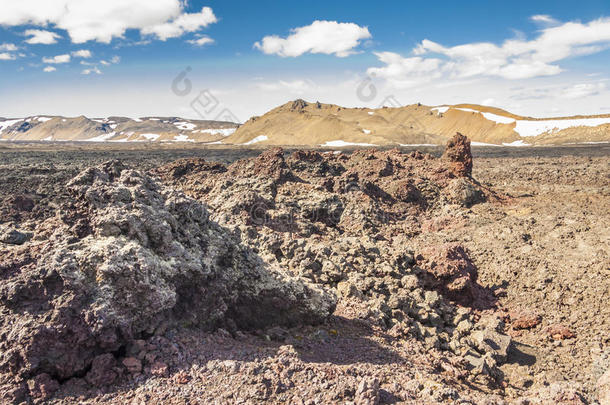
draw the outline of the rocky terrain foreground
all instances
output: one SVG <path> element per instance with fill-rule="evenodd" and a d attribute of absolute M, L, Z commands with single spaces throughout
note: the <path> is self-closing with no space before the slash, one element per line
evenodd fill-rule
<path fill-rule="evenodd" d="M 605 146 L 519 153 L 496 148 L 473 158 L 469 139 L 457 134 L 439 154 L 397 149 L 320 152 L 313 150 L 220 151 L 192 150 L 182 154 L 174 151 L 135 153 L 4 151 L 0 166 L 0 403 L 147 403 L 434 404 L 581 404 L 610 402 L 610 253 L 610 150 Z"/>

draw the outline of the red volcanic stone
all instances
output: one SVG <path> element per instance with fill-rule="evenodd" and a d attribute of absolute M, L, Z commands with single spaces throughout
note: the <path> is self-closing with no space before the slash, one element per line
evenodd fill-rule
<path fill-rule="evenodd" d="M 142 365 L 141 361 L 134 357 L 126 357 L 128 358 L 123 359 L 122 363 L 127 369 L 130 373 L 134 374 L 139 373 L 142 369 Z"/>
<path fill-rule="evenodd" d="M 450 165 L 450 171 L 457 177 L 471 176 L 472 172 L 472 157 L 470 144 L 470 140 L 465 136 L 457 132 L 455 136 L 448 141 L 445 151 L 443 155 L 443 159 L 448 161 Z"/>
<path fill-rule="evenodd" d="M 426 282 L 427 286 L 439 290 L 450 298 L 459 301 L 473 301 L 476 297 L 476 290 L 475 286 L 478 275 L 476 267 L 471 260 L 466 249 L 462 245 L 449 243 L 425 249 L 417 259 L 419 264 L 426 272 Z"/>
<path fill-rule="evenodd" d="M 548 334 L 550 335 L 553 340 L 560 340 L 573 338 L 576 336 L 569 328 L 564 325 L 560 324 L 554 324 L 549 326 L 547 330 Z"/>
<path fill-rule="evenodd" d="M 38 375 L 28 382 L 28 386 L 30 391 L 30 395 L 34 398 L 44 400 L 48 399 L 52 396 L 54 392 L 58 390 L 60 386 L 58 382 L 46 373 L 43 373 Z"/>
<path fill-rule="evenodd" d="M 150 373 L 155 376 L 163 377 L 167 377 L 169 370 L 168 365 L 163 362 L 157 361 L 150 366 Z"/>
<path fill-rule="evenodd" d="M 529 329 L 534 327 L 538 325 L 541 321 L 541 316 L 534 312 L 530 310 L 524 309 L 512 311 L 509 314 L 510 321 L 513 329 Z"/>
<path fill-rule="evenodd" d="M 91 369 L 87 374 L 85 378 L 88 383 L 94 386 L 104 386 L 111 385 L 117 379 L 117 374 L 114 369 L 117 363 L 113 355 L 109 353 L 107 353 L 95 357 L 92 362 Z"/>

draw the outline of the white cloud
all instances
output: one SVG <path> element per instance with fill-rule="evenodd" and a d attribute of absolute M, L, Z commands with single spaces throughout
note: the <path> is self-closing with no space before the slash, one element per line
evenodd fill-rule
<path fill-rule="evenodd" d="M 0 54 L 0 60 L 12 60 L 16 59 L 16 56 L 14 54 L 6 53 L 8 52 L 3 52 L 1 53 Z"/>
<path fill-rule="evenodd" d="M 52 72 L 56 71 L 56 68 L 51 66 L 47 66 L 42 70 L 45 72 Z"/>
<path fill-rule="evenodd" d="M 97 67 L 93 67 L 91 68 L 85 69 L 80 73 L 84 75 L 95 74 L 101 75 L 102 73 Z"/>
<path fill-rule="evenodd" d="M 100 63 L 105 66 L 108 66 L 112 64 L 116 64 L 120 62 L 120 57 L 115 55 L 109 61 L 105 60 L 100 60 Z"/>
<path fill-rule="evenodd" d="M 353 23 L 339 23 L 335 21 L 314 21 L 311 25 L 296 28 L 291 30 L 291 34 L 285 38 L 274 35 L 264 37 L 262 41 L 254 43 L 254 47 L 260 50 L 266 54 L 276 54 L 283 57 L 296 57 L 308 52 L 312 53 L 333 54 L 339 57 L 345 57 L 351 54 L 355 53 L 354 48 L 360 45 L 361 40 L 371 38 L 371 35 L 367 27 L 361 27 Z"/>
<path fill-rule="evenodd" d="M 207 7 L 203 7 L 200 13 L 185 13 L 170 21 L 147 27 L 141 29 L 142 34 L 147 34 L 154 35 L 159 39 L 163 41 L 169 38 L 179 37 L 186 32 L 195 32 L 213 23 L 218 21 L 211 8 Z"/>
<path fill-rule="evenodd" d="M 570 22 L 541 30 L 537 37 L 529 41 L 522 38 L 506 40 L 501 46 L 491 43 L 471 43 L 450 47 L 425 39 L 413 51 L 417 57 L 405 58 L 397 54 L 386 52 L 376 53 L 378 59 L 386 65 L 380 68 L 370 68 L 368 72 L 387 79 L 396 84 L 407 87 L 447 75 L 452 79 L 459 79 L 479 77 L 498 77 L 506 79 L 524 79 L 536 77 L 557 75 L 563 71 L 558 62 L 570 57 L 587 55 L 599 52 L 610 47 L 610 18 L 602 18 L 585 24 L 578 22 Z M 548 20 L 545 16 L 534 16 L 537 21 Z"/>
<path fill-rule="evenodd" d="M 90 58 L 92 55 L 91 51 L 82 49 L 84 50 L 73 51 L 72 54 L 72 56 L 82 58 Z"/>
<path fill-rule="evenodd" d="M 214 40 L 208 36 L 202 35 L 197 38 L 185 41 L 191 44 L 199 46 L 203 46 L 209 44 L 214 43 Z"/>
<path fill-rule="evenodd" d="M 54 64 L 69 63 L 72 57 L 68 54 L 61 54 L 63 55 L 59 55 L 52 57 L 43 57 L 42 61 L 44 62 L 42 63 Z"/>
<path fill-rule="evenodd" d="M 301 95 L 308 91 L 314 91 L 319 88 L 313 81 L 309 80 L 280 80 L 276 82 L 264 83 L 259 83 L 255 86 L 261 90 L 269 92 L 274 91 L 279 91 L 283 92 L 287 91 L 291 93 Z"/>
<path fill-rule="evenodd" d="M 3 1 L 0 17 L 0 26 L 11 26 L 31 25 L 66 30 L 73 43 L 83 43 L 91 40 L 109 44 L 113 38 L 122 38 L 126 30 L 131 29 L 139 30 L 143 35 L 152 34 L 163 40 L 179 36 L 186 32 L 195 32 L 217 20 L 210 8 L 204 7 L 200 13 L 184 13 L 185 0 L 106 0 L 102 1 L 94 0 L 30 0 L 28 1 Z"/>
<path fill-rule="evenodd" d="M 557 20 L 548 15 L 535 15 L 529 18 L 534 22 L 543 24 L 548 25 L 556 25 L 561 23 Z"/>
<path fill-rule="evenodd" d="M 29 44 L 53 44 L 57 43 L 57 39 L 59 39 L 62 37 L 58 34 L 50 31 L 33 29 L 28 29 L 23 34 L 29 38 L 24 41 Z"/>
<path fill-rule="evenodd" d="M 563 89 L 559 96 L 563 98 L 570 99 L 576 99 L 598 95 L 606 90 L 606 83 L 602 82 L 596 83 L 586 83 L 576 84 L 569 87 Z"/>
<path fill-rule="evenodd" d="M 4 44 L 0 44 L 0 51 L 14 51 L 18 50 L 18 47 L 15 45 L 11 43 L 2 43 Z"/>
<path fill-rule="evenodd" d="M 419 57 L 403 58 L 398 54 L 390 52 L 380 52 L 375 54 L 381 62 L 387 65 L 380 68 L 368 68 L 367 73 L 372 76 L 386 79 L 393 85 L 399 88 L 407 88 L 428 82 L 441 77 L 442 73 L 440 68 L 442 63 L 441 59 L 433 58 L 426 59 Z"/>

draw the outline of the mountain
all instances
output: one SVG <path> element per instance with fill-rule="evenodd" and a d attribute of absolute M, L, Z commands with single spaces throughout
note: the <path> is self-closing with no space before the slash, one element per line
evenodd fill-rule
<path fill-rule="evenodd" d="M 498 108 L 469 104 L 430 106 L 418 104 L 395 108 L 346 108 L 332 104 L 310 103 L 303 100 L 296 100 L 280 106 L 259 117 L 253 117 L 242 125 L 230 122 L 194 120 L 171 117 L 145 117 L 133 119 L 124 117 L 92 118 L 83 117 L 37 116 L 16 119 L 0 118 L 0 140 L 31 141 L 151 142 L 190 142 L 245 145 L 303 145 L 336 147 L 354 145 L 366 146 L 383 145 L 444 144 L 457 132 L 467 135 L 475 145 L 482 144 L 521 146 L 526 145 L 610 142 L 610 115 L 580 116 L 553 118 L 536 118 L 520 116 Z"/>
<path fill-rule="evenodd" d="M 83 116 L 72 118 L 57 116 L 35 116 L 24 118 L 12 119 L 0 118 L 0 140 L 23 141 L 62 141 L 123 142 L 181 142 L 219 142 L 236 130 L 238 124 L 229 122 L 219 121 L 193 120 L 174 117 L 147 117 L 132 119 L 124 117 L 88 118 Z"/>
<path fill-rule="evenodd" d="M 579 143 L 584 142 L 610 142 L 610 115 L 582 116 L 542 119 L 521 116 L 496 108 L 470 104 L 431 106 L 418 104 L 397 108 L 346 108 L 331 104 L 309 103 L 300 99 L 280 106 L 259 117 L 254 117 L 238 128 L 235 133 L 223 140 L 223 143 L 243 144 L 314 145 L 336 146 L 359 145 L 443 144 L 458 131 L 465 134 L 477 144 L 509 145 Z"/>

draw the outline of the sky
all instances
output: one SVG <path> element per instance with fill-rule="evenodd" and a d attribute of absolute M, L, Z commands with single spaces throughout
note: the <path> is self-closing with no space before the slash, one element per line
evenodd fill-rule
<path fill-rule="evenodd" d="M 11 118 L 45 114 L 71 116 L 181 116 L 186 118 L 221 119 L 242 122 L 296 98 L 353 107 L 398 106 L 420 102 L 427 105 L 470 103 L 496 106 L 524 116 L 543 117 L 582 114 L 610 114 L 610 2 L 606 0 L 578 1 L 548 0 L 499 2 L 471 0 L 423 2 L 387 1 L 380 3 L 341 0 L 297 2 L 272 1 L 94 0 L 0 0 L 0 117 Z"/>

